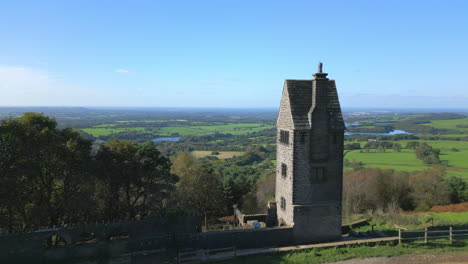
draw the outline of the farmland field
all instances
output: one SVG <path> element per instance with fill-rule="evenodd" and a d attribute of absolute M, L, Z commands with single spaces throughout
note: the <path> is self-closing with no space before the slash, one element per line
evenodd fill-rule
<path fill-rule="evenodd" d="M 238 124 L 216 125 L 194 126 L 190 126 L 164 127 L 158 130 L 158 135 L 170 135 L 174 133 L 177 133 L 181 135 L 204 135 L 212 133 L 217 133 L 239 135 L 243 135 L 249 133 L 271 128 L 274 127 L 271 125 L 259 124 L 243 123 Z"/>
<path fill-rule="evenodd" d="M 453 129 L 462 131 L 464 130 L 468 130 L 468 128 L 458 128 L 455 126 L 459 125 L 463 125 L 468 126 L 468 118 L 462 118 L 464 119 L 460 119 L 440 120 L 434 120 L 427 124 L 423 124 L 426 125 L 428 125 L 434 127 L 434 128 L 445 129 Z"/>
<path fill-rule="evenodd" d="M 202 158 L 208 156 L 214 156 L 220 159 L 224 159 L 231 158 L 236 156 L 240 156 L 244 154 L 244 152 L 236 151 L 220 151 L 219 154 L 212 154 L 212 151 L 192 151 L 192 153 L 195 157 L 200 158 Z"/>
<path fill-rule="evenodd" d="M 345 159 L 355 162 L 363 162 L 363 167 L 374 168 L 391 169 L 411 172 L 420 171 L 430 168 L 432 166 L 424 164 L 421 160 L 417 159 L 415 154 L 412 150 L 404 149 L 400 152 L 396 152 L 392 150 L 386 150 L 386 152 L 375 152 L 375 150 L 370 150 L 374 152 L 367 153 L 356 150 L 351 151 L 345 155 Z M 468 181 L 468 150 L 453 151 L 451 150 L 442 150 L 440 156 L 442 162 L 447 161 L 447 166 L 446 170 L 447 176 L 458 176 Z M 434 141 L 428 143 L 434 146 L 453 146 L 450 144 L 444 144 L 444 141 Z M 440 143 L 438 144 L 432 144 L 434 143 Z"/>
<path fill-rule="evenodd" d="M 126 125 L 125 127 L 115 127 L 119 124 L 105 124 L 97 125 L 91 128 L 84 128 L 80 130 L 96 137 L 110 135 L 116 133 L 128 131 L 146 131 L 152 133 L 155 137 L 160 136 L 170 136 L 176 134 L 181 136 L 194 135 L 204 135 L 216 133 L 239 135 L 244 135 L 248 133 L 256 132 L 274 127 L 271 125 L 266 124 L 244 123 L 236 123 L 234 124 L 212 125 L 176 125 L 164 127 L 154 127 L 150 126 L 146 127 L 134 127 Z M 163 123 L 159 120 L 155 120 L 154 123 Z M 150 123 L 154 121 L 145 120 L 144 122 Z M 125 124 L 132 123 L 129 121 L 124 121 Z"/>
<path fill-rule="evenodd" d="M 102 136 L 106 136 L 111 134 L 116 133 L 127 131 L 142 131 L 146 129 L 143 127 L 134 127 L 118 128 L 114 128 L 112 123 L 111 125 L 107 125 L 103 126 L 103 125 L 92 127 L 94 128 L 90 128 L 80 129 L 83 131 L 89 134 L 97 137 Z"/>

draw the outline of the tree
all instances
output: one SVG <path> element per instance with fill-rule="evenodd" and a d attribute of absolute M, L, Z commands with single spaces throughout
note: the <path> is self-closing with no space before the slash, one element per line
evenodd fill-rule
<path fill-rule="evenodd" d="M 401 152 L 402 147 L 401 146 L 399 143 L 394 143 L 393 146 L 393 150 L 396 152 Z"/>
<path fill-rule="evenodd" d="M 424 211 L 429 210 L 432 206 L 437 205 L 441 205 L 448 204 L 450 200 L 449 197 L 449 193 L 447 185 L 442 181 L 442 177 L 443 177 L 445 173 L 445 169 L 442 167 L 436 167 L 434 168 L 428 169 L 411 177 L 410 179 L 410 183 L 413 189 L 413 197 L 415 204 L 416 210 Z"/>
<path fill-rule="evenodd" d="M 103 214 L 101 217 L 108 220 L 121 218 L 132 219 L 140 219 L 150 215 L 156 214 L 164 205 L 170 197 L 175 187 L 177 181 L 177 177 L 170 173 L 170 161 L 162 155 L 156 148 L 154 143 L 150 142 L 143 145 L 139 145 L 133 142 L 125 140 L 110 140 L 100 149 L 96 156 L 97 169 L 98 169 L 99 185 L 98 200 Z"/>
<path fill-rule="evenodd" d="M 406 145 L 406 149 L 416 149 L 420 144 L 419 142 L 415 141 L 410 141 L 412 142 L 408 142 Z"/>
<path fill-rule="evenodd" d="M 453 176 L 449 178 L 448 178 L 446 182 L 448 187 L 449 195 L 450 193 L 450 199 L 452 203 L 458 203 L 468 201 L 468 188 L 466 182 L 462 179 L 458 177 Z"/>
<path fill-rule="evenodd" d="M 393 210 L 401 208 L 406 210 L 411 209 L 411 189 L 409 183 L 409 174 L 388 169 L 364 168 L 360 168 L 344 174 L 343 203 L 345 214 L 361 213 L 370 210 L 380 209 L 384 211 Z"/>
<path fill-rule="evenodd" d="M 180 180 L 177 184 L 177 197 L 179 202 L 185 207 L 195 209 L 200 214 L 206 214 L 210 216 L 218 216 L 224 212 L 224 205 L 223 188 L 221 178 L 221 176 L 201 166 L 197 160 L 197 159 L 187 152 L 183 152 L 174 157 L 171 172 L 178 176 Z"/>
<path fill-rule="evenodd" d="M 426 143 L 423 143 L 416 147 L 414 151 L 417 157 L 422 160 L 425 164 L 440 164 L 439 153 L 440 155 L 440 150 L 434 148 Z"/>
<path fill-rule="evenodd" d="M 23 230 L 46 225 L 57 225 L 66 222 L 81 220 L 91 200 L 87 192 L 90 175 L 89 171 L 91 142 L 83 139 L 78 132 L 68 128 L 62 130 L 58 129 L 56 121 L 42 114 L 30 113 L 25 113 L 22 117 L 3 120 L 0 127 L 0 145 L 1 149 L 0 162 L 0 189 L 0 210 L 5 211 L 9 229 Z"/>

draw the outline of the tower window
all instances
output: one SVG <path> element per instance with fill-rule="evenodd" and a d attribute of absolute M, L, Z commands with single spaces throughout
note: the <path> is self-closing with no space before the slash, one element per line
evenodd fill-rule
<path fill-rule="evenodd" d="M 327 180 L 326 171 L 324 167 L 316 167 L 312 169 L 312 181 L 316 183 L 320 183 L 328 181 Z"/>
<path fill-rule="evenodd" d="M 281 173 L 282 177 L 286 177 L 287 175 L 287 165 L 283 163 L 281 165 Z"/>
<path fill-rule="evenodd" d="M 281 197 L 281 202 L 280 200 L 281 204 L 280 205 L 282 210 L 286 210 L 286 201 L 284 197 Z"/>
<path fill-rule="evenodd" d="M 289 144 L 289 131 L 281 130 L 280 131 L 280 143 L 287 144 Z"/>

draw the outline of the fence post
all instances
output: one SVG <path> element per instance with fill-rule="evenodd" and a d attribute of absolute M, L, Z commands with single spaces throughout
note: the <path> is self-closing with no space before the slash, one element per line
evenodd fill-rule
<path fill-rule="evenodd" d="M 449 234 L 449 238 L 451 244 L 453 241 L 453 240 L 452 225 L 451 227 L 450 225 Z"/>
<path fill-rule="evenodd" d="M 399 244 L 403 243 L 402 242 L 401 229 L 400 230 L 399 228 L 398 233 Z"/>
<path fill-rule="evenodd" d="M 428 240 L 428 230 L 426 226 L 424 234 L 424 243 L 427 244 Z"/>

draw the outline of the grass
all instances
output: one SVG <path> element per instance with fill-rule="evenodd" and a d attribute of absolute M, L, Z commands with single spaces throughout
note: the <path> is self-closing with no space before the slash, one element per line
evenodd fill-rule
<path fill-rule="evenodd" d="M 440 213 L 430 213 L 430 215 L 434 218 L 434 222 L 438 225 L 464 225 L 468 224 L 468 212 L 442 212 Z"/>
<path fill-rule="evenodd" d="M 429 125 L 435 128 L 442 129 L 452 129 L 460 131 L 468 130 L 468 128 L 457 128 L 456 125 L 468 125 L 468 118 L 462 118 L 464 119 L 460 119 L 440 120 L 434 120 L 429 123 L 424 125 Z"/>
<path fill-rule="evenodd" d="M 215 133 L 239 135 L 244 135 L 248 133 L 255 132 L 266 129 L 273 128 L 273 126 L 264 124 L 244 123 L 238 124 L 215 125 L 195 126 L 180 126 L 164 127 L 158 130 L 158 134 L 163 136 L 170 135 L 176 133 L 183 136 L 190 135 L 203 135 Z"/>
<path fill-rule="evenodd" d="M 120 128 L 116 128 L 98 127 L 93 127 L 95 128 L 90 128 L 80 129 L 83 131 L 87 133 L 97 137 L 100 136 L 106 136 L 115 133 L 117 133 L 125 131 L 141 131 L 145 130 L 145 127 L 136 127 Z"/>
<path fill-rule="evenodd" d="M 176 133 L 181 136 L 196 135 L 205 135 L 217 133 L 238 135 L 242 135 L 267 129 L 272 128 L 273 125 L 249 123 L 241 123 L 237 124 L 204 125 L 195 126 L 187 125 L 161 127 L 128 127 L 116 128 L 117 124 L 104 124 L 95 126 L 92 128 L 86 128 L 81 130 L 96 137 L 100 136 L 104 136 L 125 131 L 141 131 L 147 129 L 151 130 L 155 137 L 160 136 L 170 136 Z M 161 122 L 164 120 L 144 120 L 139 122 Z M 124 124 L 132 121 L 116 121 Z"/>
<path fill-rule="evenodd" d="M 448 226 L 453 226 L 455 230 L 458 227 L 468 226 L 468 212 L 417 212 L 395 213 L 381 213 L 373 212 L 370 214 L 366 214 L 347 218 L 345 225 L 359 219 L 369 219 L 369 225 L 363 226 L 358 228 L 354 228 L 355 231 L 360 232 L 365 232 L 372 229 L 372 225 L 377 230 L 383 231 L 390 235 L 396 235 L 398 229 L 421 230 L 425 228 L 445 230 L 448 230 Z"/>
<path fill-rule="evenodd" d="M 119 125 L 117 124 L 102 124 L 100 125 L 95 125 L 94 128 L 100 128 L 113 127 Z"/>
<path fill-rule="evenodd" d="M 456 152 L 454 151 L 442 151 L 440 154 L 440 159 L 442 160 L 446 160 L 449 162 L 449 166 L 461 168 L 468 169 L 468 150 L 461 150 Z"/>
<path fill-rule="evenodd" d="M 192 151 L 192 153 L 195 157 L 200 158 L 202 158 L 208 156 L 214 156 L 220 159 L 226 159 L 231 158 L 235 156 L 240 156 L 244 154 L 244 152 L 238 151 L 219 151 L 219 154 L 215 155 L 211 155 L 212 151 Z"/>
<path fill-rule="evenodd" d="M 468 151 L 468 141 L 445 140 L 444 140 L 404 140 L 400 141 L 393 141 L 400 143 L 404 148 L 408 142 L 415 141 L 420 142 L 424 142 L 435 148 L 442 149 L 450 149 L 454 148 L 461 149 L 467 149 Z"/>
<path fill-rule="evenodd" d="M 387 257 L 398 256 L 408 254 L 437 254 L 466 252 L 468 249 L 467 243 L 459 242 L 452 245 L 444 244 L 439 244 L 417 245 L 406 244 L 395 246 L 389 243 L 372 246 L 350 246 L 338 248 L 315 249 L 277 253 L 266 255 L 257 255 L 241 257 L 216 263 L 235 264 L 251 264 L 258 263 L 289 264 L 322 263 L 339 261 L 356 258 L 383 257 Z"/>
<path fill-rule="evenodd" d="M 396 152 L 392 150 L 386 150 L 386 152 L 370 152 L 368 153 L 357 150 L 352 151 L 346 154 L 345 158 L 349 160 L 353 160 L 360 161 L 367 164 L 380 164 L 395 165 L 424 166 L 421 160 L 417 159 L 413 151 L 407 150 L 405 149 L 400 152 Z"/>
<path fill-rule="evenodd" d="M 417 159 L 413 151 L 408 149 L 402 149 L 402 152 L 396 152 L 392 150 L 386 150 L 386 152 L 375 152 L 375 150 L 371 150 L 372 152 L 367 153 L 354 150 L 346 154 L 345 159 L 351 161 L 364 162 L 364 167 L 371 168 L 391 169 L 412 172 L 424 170 L 431 167 L 431 166 L 423 164 L 421 160 Z M 442 140 L 438 141 L 420 141 L 425 142 L 436 148 L 442 149 L 440 156 L 440 160 L 448 162 L 447 173 L 447 177 L 456 176 L 468 181 L 468 142 L 464 141 L 447 141 Z M 404 147 L 408 141 L 400 142 Z M 452 148 L 456 148 L 460 151 L 453 151 Z"/>

